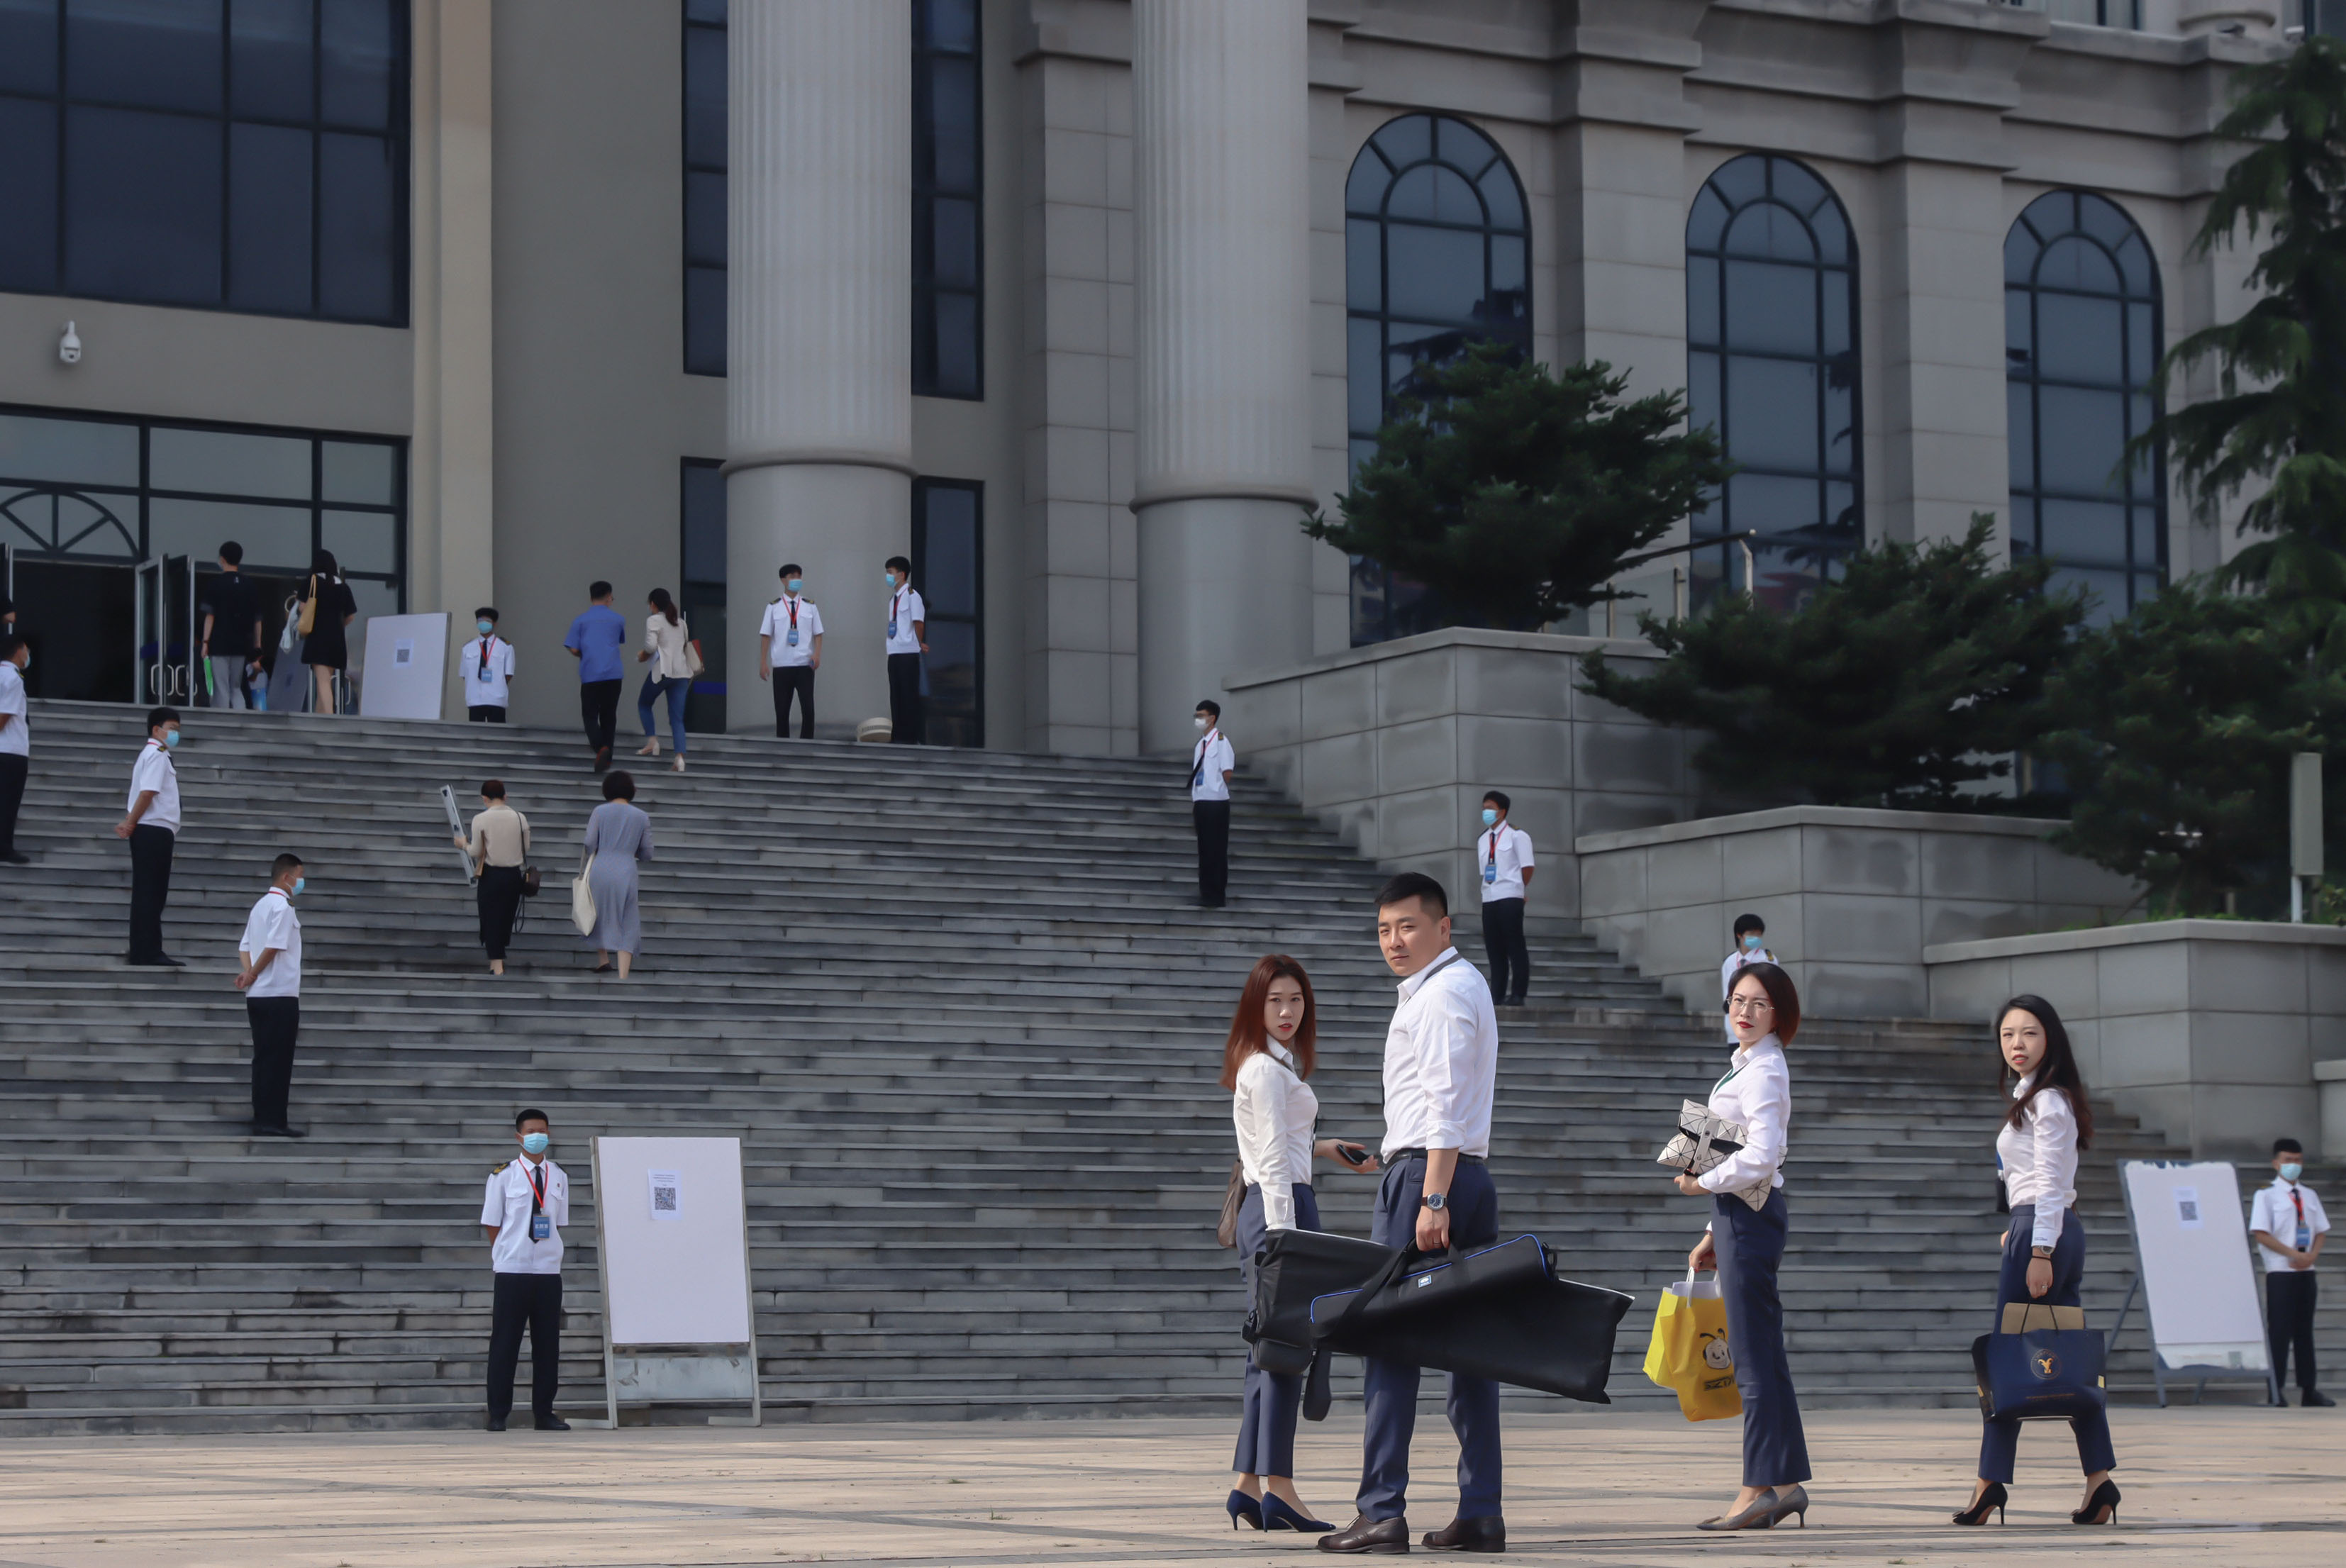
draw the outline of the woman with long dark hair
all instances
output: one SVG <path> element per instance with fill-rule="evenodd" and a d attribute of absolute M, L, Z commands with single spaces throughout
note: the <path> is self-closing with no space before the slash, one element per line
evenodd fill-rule
<path fill-rule="evenodd" d="M 2094 1128 L 2087 1097 L 2066 1031 L 2052 1005 L 2040 996 L 2022 993 L 2004 1003 L 1995 1017 L 2001 1084 L 2010 1101 L 1994 1144 L 2005 1176 L 2011 1218 L 2000 1247 L 2001 1264 L 1995 1308 L 1997 1328 L 2006 1303 L 2021 1302 L 2078 1307 L 2085 1257 L 2085 1237 L 2072 1212 L 2079 1150 L 2089 1147 Z M 2079 1525 L 2114 1522 L 2121 1493 L 2109 1474 L 2116 1462 L 2106 1414 L 2098 1410 L 2070 1420 L 2086 1479 L 2084 1504 L 2070 1516 Z M 2001 1522 L 2013 1475 L 2021 1421 L 1985 1420 L 1975 1491 L 1970 1505 L 1952 1517 L 1958 1525 L 1981 1525 L 1993 1510 Z"/>
<path fill-rule="evenodd" d="M 314 687 L 312 711 L 322 714 L 336 714 L 334 677 L 348 668 L 347 626 L 359 609 L 352 591 L 340 575 L 337 560 L 331 551 L 321 547 L 314 552 L 312 567 L 297 596 L 305 606 L 313 601 L 311 629 L 302 634 L 301 662 L 311 670 Z"/>
<path fill-rule="evenodd" d="M 1703 1237 L 1688 1256 L 1690 1270 L 1714 1267 L 1729 1325 L 1729 1342 L 1744 1409 L 1742 1487 L 1730 1509 L 1698 1526 L 1708 1531 L 1765 1530 L 1798 1514 L 1803 1526 L 1810 1502 L 1802 1483 L 1811 1476 L 1801 1420 L 1786 1359 L 1778 1276 L 1790 1227 L 1780 1168 L 1787 1146 L 1790 1101 L 1785 1047 L 1795 1036 L 1800 1021 L 1800 1003 L 1791 976 L 1773 962 L 1753 962 L 1739 971 L 1723 1008 L 1737 1042 L 1728 1071 L 1712 1088 L 1707 1104 L 1709 1114 L 1748 1130 L 1742 1148 L 1698 1177 L 1681 1173 L 1674 1178 L 1682 1194 L 1711 1196 L 1714 1214 Z M 1765 1186 L 1769 1196 L 1756 1209 L 1740 1194 Z"/>
<path fill-rule="evenodd" d="M 683 713 L 692 677 L 688 651 L 690 632 L 672 597 L 665 588 L 651 589 L 643 646 L 638 656 L 638 662 L 654 661 L 638 694 L 638 715 L 647 740 L 637 755 L 657 758 L 659 745 L 652 711 L 657 698 L 665 696 L 675 752 L 672 771 L 685 772 L 687 744 Z"/>
<path fill-rule="evenodd" d="M 1242 1276 L 1251 1296 L 1253 1257 L 1271 1230 L 1321 1228 L 1311 1171 L 1315 1156 L 1339 1161 L 1355 1170 L 1374 1170 L 1378 1160 L 1361 1146 L 1312 1137 L 1319 1102 L 1307 1082 L 1316 1061 L 1316 1006 L 1308 976 L 1299 962 L 1282 953 L 1260 958 L 1245 983 L 1227 1040 L 1220 1085 L 1234 1092 L 1233 1115 L 1245 1186 L 1236 1230 Z M 1294 1438 L 1302 1390 L 1300 1375 L 1270 1373 L 1250 1364 L 1245 1376 L 1241 1424 L 1234 1461 L 1235 1482 L 1227 1502 L 1233 1526 L 1324 1533 L 1335 1527 L 1311 1515 L 1292 1483 Z"/>

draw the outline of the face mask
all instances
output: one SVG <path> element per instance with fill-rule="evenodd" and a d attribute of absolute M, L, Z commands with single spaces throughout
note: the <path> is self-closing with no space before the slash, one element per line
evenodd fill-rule
<path fill-rule="evenodd" d="M 297 896 L 302 892 L 306 886 L 306 877 L 297 876 L 297 880 L 289 891 L 289 896 Z"/>
<path fill-rule="evenodd" d="M 786 591 L 793 596 L 801 592 L 802 583 L 801 579 L 796 578 L 787 579 L 785 584 Z"/>
<path fill-rule="evenodd" d="M 1757 952 L 1761 948 L 1763 938 L 1759 934 L 1747 934 L 1742 940 L 1741 944 L 1746 951 Z"/>
<path fill-rule="evenodd" d="M 550 1143 L 549 1135 L 543 1133 L 532 1133 L 523 1136 L 522 1145 L 526 1152 L 533 1155 L 540 1155 L 546 1152 Z"/>
<path fill-rule="evenodd" d="M 180 733 L 176 730 L 168 730 L 161 737 L 163 745 L 168 748 L 176 748 L 180 739 Z"/>
<path fill-rule="evenodd" d="M 897 584 L 896 576 L 892 571 L 883 571 L 883 579 L 892 590 L 896 587 Z"/>
<path fill-rule="evenodd" d="M 1202 733 L 1209 728 L 1209 720 L 1206 718 L 1201 716 L 1195 718 L 1194 722 L 1197 730 Z"/>
<path fill-rule="evenodd" d="M 479 633 L 484 636 L 491 635 L 494 630 L 494 623 L 488 620 L 484 619 L 476 622 L 476 627 Z"/>
<path fill-rule="evenodd" d="M 1498 820 L 1498 814 L 1494 809 L 1486 808 L 1482 810 L 1481 816 L 1484 825 L 1487 827 L 1495 825 Z"/>
<path fill-rule="evenodd" d="M 2288 1163 L 2280 1166 L 2280 1175 L 2288 1181 L 2296 1182 L 2300 1178 L 2303 1167 L 2300 1164 Z"/>

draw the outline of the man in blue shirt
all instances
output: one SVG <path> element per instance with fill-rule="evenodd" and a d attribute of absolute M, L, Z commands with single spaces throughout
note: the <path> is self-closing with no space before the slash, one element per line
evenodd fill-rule
<path fill-rule="evenodd" d="M 573 620 L 563 646 L 579 660 L 581 711 L 589 746 L 594 750 L 594 770 L 599 775 L 610 767 L 617 708 L 626 674 L 621 654 L 627 636 L 627 622 L 612 605 L 613 587 L 607 581 L 597 581 L 590 585 L 590 606 Z"/>

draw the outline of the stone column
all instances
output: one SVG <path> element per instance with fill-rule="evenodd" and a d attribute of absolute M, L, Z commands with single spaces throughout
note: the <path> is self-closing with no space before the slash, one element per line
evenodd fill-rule
<path fill-rule="evenodd" d="M 1140 747 L 1146 753 L 1186 748 L 1195 702 L 1221 692 L 1224 676 L 1299 663 L 1311 653 L 1311 556 L 1298 517 L 1311 504 L 1308 66 L 1306 0 L 1135 0 L 1137 476 L 1132 505 L 1138 522 Z"/>
<path fill-rule="evenodd" d="M 911 454 L 910 7 L 865 0 L 757 0 L 733 7 L 729 31 L 728 603 L 729 728 L 743 732 L 770 732 L 770 689 L 758 679 L 757 626 L 785 561 L 800 562 L 826 626 L 816 705 L 825 732 L 886 712 L 883 560 L 909 548 Z"/>

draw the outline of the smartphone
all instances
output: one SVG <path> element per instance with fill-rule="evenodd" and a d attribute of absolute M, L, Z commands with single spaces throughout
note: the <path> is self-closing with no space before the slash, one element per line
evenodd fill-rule
<path fill-rule="evenodd" d="M 1364 1164 L 1369 1157 L 1366 1151 L 1347 1144 L 1340 1143 L 1336 1144 L 1336 1153 L 1349 1164 L 1356 1167 Z"/>

